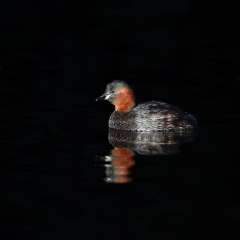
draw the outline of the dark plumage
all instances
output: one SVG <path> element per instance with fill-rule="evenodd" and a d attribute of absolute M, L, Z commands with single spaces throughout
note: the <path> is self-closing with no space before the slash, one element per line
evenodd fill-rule
<path fill-rule="evenodd" d="M 115 111 L 111 115 L 109 121 L 109 127 L 113 129 L 124 130 L 147 132 L 152 131 L 182 131 L 194 129 L 197 125 L 196 119 L 190 114 L 184 112 L 178 108 L 164 102 L 156 101 L 152 101 L 140 104 L 135 107 L 135 101 L 134 97 L 133 92 L 129 86 L 125 82 L 121 81 L 115 81 L 109 84 L 108 84 L 105 92 L 101 97 L 115 105 Z"/>
<path fill-rule="evenodd" d="M 152 101 L 140 104 L 135 107 L 130 111 L 126 113 L 122 113 L 115 110 L 111 115 L 109 121 L 109 127 L 114 129 L 118 129 L 136 131 L 151 131 L 174 130 L 184 130 L 194 128 L 195 124 L 194 118 L 190 115 L 181 111 L 181 110 L 173 106 L 163 102 Z"/>

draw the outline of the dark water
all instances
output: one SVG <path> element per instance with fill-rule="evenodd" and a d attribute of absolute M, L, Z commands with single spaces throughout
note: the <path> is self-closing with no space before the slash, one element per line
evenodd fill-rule
<path fill-rule="evenodd" d="M 239 218 L 238 178 L 239 132 L 239 115 L 230 109 L 228 99 L 223 96 L 211 99 L 211 94 L 207 95 L 203 87 L 198 91 L 192 86 L 179 89 L 170 84 L 168 88 L 163 84 L 153 85 L 143 82 L 137 86 L 140 101 L 150 99 L 150 95 L 176 104 L 194 114 L 199 122 L 198 134 L 193 142 L 181 145 L 178 152 L 168 155 L 145 156 L 136 153 L 129 165 L 124 171 L 129 171 L 130 181 L 113 177 L 111 164 L 104 162 L 101 157 L 110 155 L 113 148 L 108 141 L 107 121 L 112 108 L 106 104 L 95 105 L 94 99 L 104 87 L 90 88 L 64 88 L 56 75 L 52 79 L 56 81 L 48 86 L 46 94 L 35 84 L 36 88 L 30 103 L 26 100 L 26 105 L 14 105 L 13 109 L 19 108 L 20 114 L 11 119 L 11 125 L 15 127 L 9 130 L 9 137 L 14 132 L 16 148 L 7 162 L 3 162 L 2 174 L 3 192 L 9 195 L 8 207 L 4 208 L 5 216 L 9 218 L 3 224 L 5 231 L 17 234 L 18 238 L 41 239 L 193 239 L 201 239 L 208 236 L 214 239 L 223 235 L 228 239 L 229 235 L 234 235 L 237 229 Z M 151 90 L 152 92 L 144 90 L 144 86 Z M 113 181 L 128 182 L 120 184 Z M 50 79 L 46 74 L 42 78 Z M 16 164 L 13 160 L 13 154 L 16 159 Z M 59 90 L 53 91 L 57 85 Z"/>
<path fill-rule="evenodd" d="M 239 88 L 239 53 L 238 20 L 232 21 L 225 16 L 229 6 L 201 1 L 166 2 L 150 1 L 147 7 L 140 1 L 109 1 L 93 4 L 89 2 L 87 8 L 71 6 L 68 13 L 62 1 L 25 3 L 7 4 L 0 8 L 1 18 L 0 55 L 0 80 L 4 86 L 0 88 L 1 102 L 1 129 L 7 129 L 7 137 L 2 139 L 1 186 L 2 199 L 8 197 L 7 204 L 1 204 L 3 231 L 17 239 L 84 239 L 201 239 L 212 238 L 237 239 L 240 213 L 238 192 L 239 170 L 239 122 L 240 118 L 238 102 Z M 112 107 L 107 104 L 95 104 L 94 99 L 102 93 L 106 84 L 114 79 L 129 80 L 136 91 L 137 102 L 152 100 L 163 100 L 176 105 L 194 115 L 200 124 L 195 141 L 182 144 L 173 153 L 148 156 L 126 151 L 128 158 L 114 164 L 108 161 L 114 147 L 109 143 L 107 123 Z M 220 12 L 216 7 L 222 8 Z"/>
<path fill-rule="evenodd" d="M 207 235 L 214 238 L 223 234 L 227 237 L 235 228 L 237 223 L 239 210 L 236 195 L 237 187 L 235 183 L 239 175 L 236 170 L 237 157 L 232 157 L 239 155 L 238 138 L 239 131 L 229 124 L 216 123 L 212 124 L 202 124 L 194 141 L 189 143 L 182 144 L 177 152 L 170 154 L 147 156 L 136 154 L 133 158 L 134 162 L 127 170 L 132 179 L 123 180 L 112 177 L 112 182 L 105 180 L 113 175 L 107 171 L 107 163 L 100 158 L 109 155 L 113 147 L 108 141 L 108 132 L 106 120 L 108 116 L 108 112 L 97 111 L 88 115 L 83 111 L 90 124 L 83 126 L 84 121 L 76 123 L 73 117 L 67 118 L 64 126 L 53 128 L 54 124 L 47 128 L 42 117 L 35 121 L 36 125 L 29 130 L 25 129 L 25 137 L 19 138 L 16 170 L 17 188 L 14 194 L 14 204 L 16 208 L 17 218 L 13 229 L 19 234 L 23 233 L 33 239 L 130 239 L 155 239 L 159 238 L 170 239 L 201 239 Z"/>

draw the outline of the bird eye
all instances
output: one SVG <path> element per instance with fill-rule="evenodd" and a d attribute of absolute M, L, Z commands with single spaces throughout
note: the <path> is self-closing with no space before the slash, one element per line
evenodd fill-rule
<path fill-rule="evenodd" d="M 109 93 L 108 91 L 109 95 L 114 95 L 116 93 L 113 91 L 109 91 Z"/>

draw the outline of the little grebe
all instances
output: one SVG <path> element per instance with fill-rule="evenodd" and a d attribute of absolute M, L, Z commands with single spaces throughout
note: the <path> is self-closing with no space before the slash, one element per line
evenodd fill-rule
<path fill-rule="evenodd" d="M 135 107 L 135 98 L 133 90 L 129 86 L 128 84 L 123 81 L 116 80 L 107 85 L 106 89 L 103 95 L 95 100 L 107 100 L 115 106 L 115 111 L 111 115 L 109 121 L 109 128 L 121 130 L 138 131 L 144 132 L 155 131 L 167 131 L 171 130 L 176 131 L 193 130 L 197 124 L 196 119 L 192 115 L 185 112 L 176 107 L 161 101 L 151 101 L 140 104 Z"/>

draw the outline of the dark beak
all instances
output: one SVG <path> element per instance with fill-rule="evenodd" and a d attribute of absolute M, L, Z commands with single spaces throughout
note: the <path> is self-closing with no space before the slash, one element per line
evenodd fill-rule
<path fill-rule="evenodd" d="M 96 101 L 105 100 L 105 94 L 101 95 L 100 97 L 96 98 Z"/>

